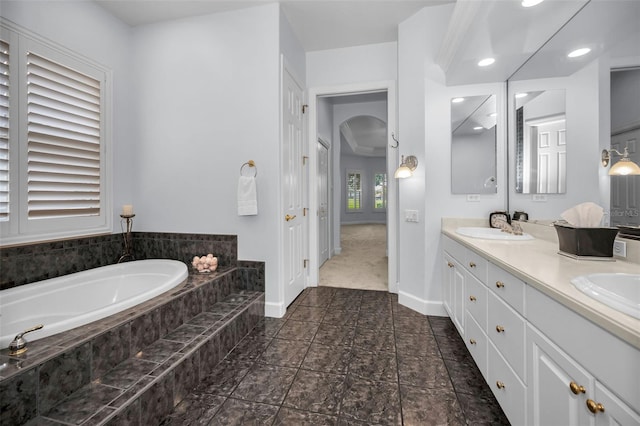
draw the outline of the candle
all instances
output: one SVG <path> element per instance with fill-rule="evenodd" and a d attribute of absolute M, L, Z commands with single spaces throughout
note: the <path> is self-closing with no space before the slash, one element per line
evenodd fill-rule
<path fill-rule="evenodd" d="M 133 214 L 133 205 L 123 205 L 122 210 L 122 215 L 125 216 L 132 216 Z"/>

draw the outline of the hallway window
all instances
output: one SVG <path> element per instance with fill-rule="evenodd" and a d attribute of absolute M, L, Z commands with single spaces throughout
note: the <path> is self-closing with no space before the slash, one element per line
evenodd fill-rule
<path fill-rule="evenodd" d="M 374 210 L 386 210 L 387 204 L 387 177 L 386 173 L 374 173 Z"/>
<path fill-rule="evenodd" d="M 346 202 L 347 208 L 347 212 L 354 212 L 362 210 L 362 200 L 361 171 L 347 171 L 347 198 Z"/>

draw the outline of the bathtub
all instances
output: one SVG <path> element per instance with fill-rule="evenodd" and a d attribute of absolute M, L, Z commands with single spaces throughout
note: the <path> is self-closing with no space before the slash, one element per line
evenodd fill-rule
<path fill-rule="evenodd" d="M 0 291 L 0 348 L 6 348 L 17 334 L 38 324 L 45 325 L 42 329 L 29 333 L 25 337 L 29 342 L 59 333 L 111 315 L 141 303 L 161 294 L 181 284 L 188 275 L 187 266 L 180 261 L 161 259 L 150 259 L 106 266 Z"/>

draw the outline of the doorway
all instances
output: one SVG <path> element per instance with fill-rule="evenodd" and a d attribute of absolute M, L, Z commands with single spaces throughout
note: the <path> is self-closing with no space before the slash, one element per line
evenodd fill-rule
<path fill-rule="evenodd" d="M 310 113 L 309 118 L 309 140 L 315 144 L 308 149 L 314 158 L 310 158 L 310 210 L 317 213 L 310 215 L 310 249 L 311 267 L 309 271 L 309 286 L 317 286 L 320 281 L 319 268 L 326 260 L 326 254 L 329 258 L 342 252 L 340 238 L 342 231 L 340 214 L 342 190 L 346 184 L 347 177 L 345 170 L 336 170 L 339 166 L 339 132 L 332 132 L 328 139 L 329 177 L 325 186 L 329 193 L 328 214 L 323 218 L 319 194 L 323 190 L 320 155 L 324 155 L 317 142 L 319 137 L 324 140 L 328 132 L 322 133 L 322 115 L 327 113 L 322 108 L 322 102 L 328 98 L 346 98 L 350 95 L 354 101 L 365 99 L 366 95 L 386 98 L 386 128 L 383 147 L 384 155 L 380 172 L 390 177 L 398 163 L 398 154 L 391 134 L 396 130 L 395 81 L 385 81 L 376 83 L 352 85 L 309 90 Z M 390 178 L 386 192 L 386 221 L 382 225 L 384 237 L 384 249 L 388 259 L 386 271 L 386 290 L 397 294 L 397 217 L 397 182 Z M 324 253 L 325 225 L 330 231 L 327 238 L 328 253 Z M 332 125 L 334 129 L 341 124 L 337 119 Z M 373 191 L 375 185 L 370 184 L 372 198 L 375 198 Z"/>

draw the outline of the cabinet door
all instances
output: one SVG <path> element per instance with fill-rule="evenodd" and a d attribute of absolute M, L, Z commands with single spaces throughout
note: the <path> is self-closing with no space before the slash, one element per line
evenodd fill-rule
<path fill-rule="evenodd" d="M 446 310 L 450 317 L 454 317 L 453 308 L 453 292 L 452 288 L 453 284 L 453 274 L 455 265 L 453 259 L 446 253 L 444 253 L 443 258 L 444 258 L 443 275 L 443 302 Z"/>
<path fill-rule="evenodd" d="M 587 410 L 586 401 L 589 395 L 594 395 L 595 380 L 579 365 L 572 359 L 544 337 L 534 328 L 529 326 L 527 330 L 527 348 L 530 359 L 528 363 L 528 424 L 544 426 L 553 425 L 574 426 L 595 425 L 594 416 Z"/>
<path fill-rule="evenodd" d="M 595 398 L 592 402 L 596 404 L 596 407 L 604 409 L 604 411 L 598 411 L 595 415 L 596 426 L 612 426 L 616 425 L 635 426 L 640 426 L 640 415 L 624 403 L 600 383 L 596 381 L 596 387 Z"/>
<path fill-rule="evenodd" d="M 465 337 L 464 330 L 465 292 L 465 270 L 458 264 L 454 262 L 453 275 L 453 304 L 454 316 L 453 321 L 461 336 Z"/>

